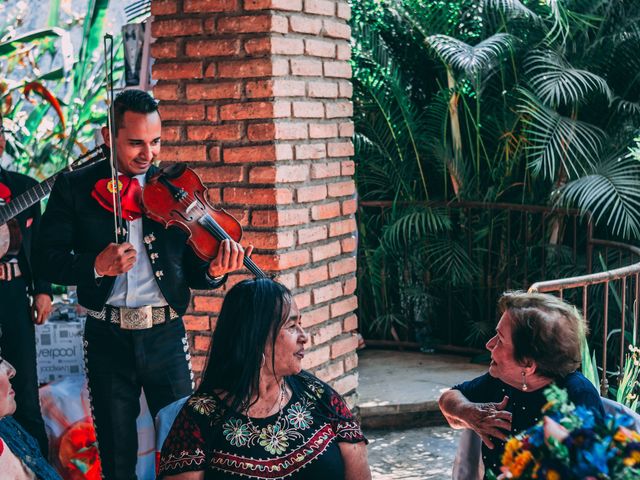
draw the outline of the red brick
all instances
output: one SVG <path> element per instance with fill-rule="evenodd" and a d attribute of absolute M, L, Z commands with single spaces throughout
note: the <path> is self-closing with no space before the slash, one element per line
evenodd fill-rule
<path fill-rule="evenodd" d="M 321 76 L 323 71 L 322 61 L 314 59 L 304 58 L 306 59 L 292 59 L 290 63 L 291 63 L 291 71 L 292 75 L 305 76 Z"/>
<path fill-rule="evenodd" d="M 328 342 L 335 337 L 339 336 L 342 332 L 342 325 L 340 321 L 334 322 L 327 324 L 321 326 L 317 329 L 311 335 L 311 341 L 312 345 L 319 345 Z"/>
<path fill-rule="evenodd" d="M 256 119 L 273 118 L 273 102 L 244 102 L 242 103 L 228 104 L 220 107 L 220 116 L 221 120 L 235 120 Z"/>
<path fill-rule="evenodd" d="M 355 272 L 357 268 L 357 262 L 355 257 L 351 257 L 349 258 L 343 259 L 335 261 L 329 263 L 329 274 L 331 278 L 346 274 Z"/>
<path fill-rule="evenodd" d="M 349 160 L 341 162 L 341 172 L 343 176 L 350 176 L 354 175 L 355 171 L 355 162 L 351 160 Z"/>
<path fill-rule="evenodd" d="M 352 137 L 354 134 L 354 126 L 353 122 L 347 122 L 345 123 L 340 123 L 339 128 L 339 135 L 342 137 Z"/>
<path fill-rule="evenodd" d="M 353 87 L 351 82 L 347 81 L 340 81 L 339 84 L 339 96 L 342 98 L 351 98 L 353 94 Z"/>
<path fill-rule="evenodd" d="M 350 253 L 356 250 L 357 246 L 357 241 L 355 237 L 355 236 L 343 239 L 340 240 L 343 254 L 344 253 Z"/>
<path fill-rule="evenodd" d="M 331 358 L 334 359 L 340 356 L 350 352 L 355 351 L 358 345 L 358 338 L 356 334 L 347 334 L 340 339 L 333 342 L 331 346 Z"/>
<path fill-rule="evenodd" d="M 355 292 L 357 285 L 357 281 L 355 276 L 350 278 L 349 278 L 343 282 L 343 286 L 344 294 L 347 295 L 353 294 Z"/>
<path fill-rule="evenodd" d="M 182 128 L 178 126 L 170 126 L 164 125 L 162 128 L 162 140 L 166 142 L 175 142 L 179 141 L 182 137 Z"/>
<path fill-rule="evenodd" d="M 346 157 L 354 155 L 354 148 L 353 144 L 350 140 L 346 142 L 332 142 L 328 143 L 327 148 L 327 152 L 329 157 Z"/>
<path fill-rule="evenodd" d="M 332 163 L 314 163 L 311 168 L 311 178 L 314 179 L 333 177 L 340 176 L 340 164 L 336 162 Z"/>
<path fill-rule="evenodd" d="M 181 146 L 164 146 L 159 157 L 164 161 L 207 161 L 207 151 L 205 145 L 183 145 Z"/>
<path fill-rule="evenodd" d="M 357 210 L 357 203 L 355 199 L 350 199 L 342 202 L 342 215 L 349 215 L 355 213 Z"/>
<path fill-rule="evenodd" d="M 316 262 L 339 255 L 341 254 L 341 249 L 340 242 L 337 241 L 327 244 L 312 248 L 312 261 Z"/>
<path fill-rule="evenodd" d="M 328 58 L 336 58 L 336 43 L 329 41 L 318 40 L 312 39 L 305 39 L 304 52 L 306 55 L 313 56 Z"/>
<path fill-rule="evenodd" d="M 346 317 L 343 321 L 343 331 L 346 332 L 350 332 L 358 329 L 358 317 L 354 314 Z M 356 361 L 356 366 L 357 364 L 357 359 Z"/>
<path fill-rule="evenodd" d="M 182 104 L 176 105 L 171 105 L 161 104 L 159 108 L 161 116 L 164 121 L 174 120 L 177 121 L 192 121 L 203 120 L 205 117 L 205 113 L 204 106 L 196 104 L 192 105 L 186 105 Z"/>
<path fill-rule="evenodd" d="M 178 45 L 176 41 L 159 41 L 151 44 L 150 49 L 151 56 L 155 59 L 159 59 L 176 58 L 178 55 Z"/>
<path fill-rule="evenodd" d="M 321 323 L 329 319 L 329 307 L 330 306 L 326 305 L 319 308 L 309 311 L 303 312 L 301 316 L 302 324 L 305 329 Z"/>
<path fill-rule="evenodd" d="M 296 198 L 297 202 L 301 203 L 318 201 L 323 200 L 327 197 L 327 189 L 326 185 L 322 184 L 323 185 L 316 185 L 301 187 L 297 189 L 296 194 Z"/>
<path fill-rule="evenodd" d="M 283 273 L 275 276 L 274 280 L 282 284 L 290 290 L 294 290 L 297 286 L 296 281 L 296 277 L 295 273 Z"/>
<path fill-rule="evenodd" d="M 322 23 L 321 19 L 315 18 L 311 18 L 293 15 L 289 20 L 289 24 L 291 31 L 298 33 L 304 33 L 318 35 L 322 28 Z"/>
<path fill-rule="evenodd" d="M 293 112 L 293 116 L 299 118 L 324 118 L 324 104 L 321 102 L 304 101 L 302 102 L 292 102 Z"/>
<path fill-rule="evenodd" d="M 331 1 L 325 0 L 305 0 L 304 7 L 304 12 L 308 13 L 329 16 L 334 16 L 335 12 L 335 3 Z"/>
<path fill-rule="evenodd" d="M 349 40 L 351 37 L 351 29 L 348 24 L 342 21 L 325 19 L 323 22 L 323 32 L 325 36 L 329 37 L 342 39 Z"/>
<path fill-rule="evenodd" d="M 350 180 L 345 182 L 331 183 L 328 186 L 328 195 L 331 197 L 335 197 L 355 194 L 355 184 L 353 180 Z"/>
<path fill-rule="evenodd" d="M 195 315 L 185 315 L 182 317 L 184 322 L 186 330 L 207 331 L 210 329 L 210 321 L 209 316 Z"/>
<path fill-rule="evenodd" d="M 158 100 L 176 100 L 180 99 L 180 95 L 179 88 L 177 84 L 159 83 L 154 86 L 153 90 L 154 96 Z"/>
<path fill-rule="evenodd" d="M 306 291 L 304 291 L 294 295 L 294 300 L 299 309 L 304 309 L 308 307 L 311 303 L 311 296 L 310 292 Z"/>
<path fill-rule="evenodd" d="M 295 11 L 302 11 L 302 0 L 245 0 L 244 5 L 244 9 L 248 11 L 257 10 L 272 10 Z"/>
<path fill-rule="evenodd" d="M 203 77 L 203 66 L 202 62 L 189 62 L 175 63 L 155 63 L 152 68 L 153 72 L 153 77 L 160 80 L 187 79 L 195 79 Z"/>
<path fill-rule="evenodd" d="M 238 4 L 237 0 L 184 0 L 183 9 L 185 13 L 198 13 L 219 12 L 234 11 L 238 9 Z"/>
<path fill-rule="evenodd" d="M 194 305 L 194 310 L 197 312 L 219 312 L 222 305 L 223 297 L 204 296 L 197 295 L 193 297 Z"/>
<path fill-rule="evenodd" d="M 349 219 L 343 220 L 336 222 L 331 223 L 329 226 L 329 237 L 342 236 L 340 235 L 351 234 L 357 230 L 355 219 L 351 218 Z"/>
<path fill-rule="evenodd" d="M 311 159 L 318 159 L 326 157 L 326 146 L 323 142 L 318 144 L 303 144 L 295 145 L 295 152 L 297 160 Z"/>
<path fill-rule="evenodd" d="M 233 147 L 226 147 L 223 151 L 223 161 L 226 163 L 251 163 L 265 161 L 272 161 L 276 159 L 275 150 L 274 145 L 267 145 L 263 146 Z"/>
<path fill-rule="evenodd" d="M 302 367 L 305 369 L 310 369 L 324 363 L 329 359 L 330 353 L 330 346 L 322 346 L 311 350 L 305 350 L 305 356 L 302 362 Z"/>
<path fill-rule="evenodd" d="M 208 105 L 206 108 L 206 119 L 214 123 L 219 121 L 218 108 L 216 105 Z"/>
<path fill-rule="evenodd" d="M 252 15 L 250 16 L 233 16 L 220 18 L 217 23 L 216 31 L 211 33 L 266 33 L 271 31 L 272 27 L 272 19 L 271 15 Z"/>
<path fill-rule="evenodd" d="M 229 187 L 224 189 L 223 195 L 223 199 L 226 204 L 262 205 L 279 205 L 292 203 L 293 195 L 289 189 L 279 188 L 270 188 L 266 189 L 256 188 L 243 188 Z"/>
<path fill-rule="evenodd" d="M 337 46 L 336 56 L 334 57 L 338 60 L 340 60 L 349 61 L 351 58 L 351 47 L 349 43 L 347 42 L 340 42 Z"/>
<path fill-rule="evenodd" d="M 195 170 L 205 184 L 208 183 L 231 183 L 242 182 L 243 178 L 243 167 L 239 166 L 223 166 L 211 167 L 208 166 L 204 167 L 197 167 Z"/>
<path fill-rule="evenodd" d="M 300 55 L 304 53 L 304 44 L 302 39 L 297 39 L 277 37 L 266 37 L 268 38 L 252 39 L 245 41 L 244 47 L 246 52 L 251 55 L 267 54 Z"/>
<path fill-rule="evenodd" d="M 339 379 L 334 381 L 331 386 L 340 394 L 344 396 L 348 393 L 356 390 L 358 385 L 358 375 L 356 371 Z"/>
<path fill-rule="evenodd" d="M 215 83 L 191 84 L 186 85 L 186 95 L 189 100 L 204 100 L 227 99 L 237 99 L 241 97 L 241 85 L 236 82 L 217 82 Z"/>
<path fill-rule="evenodd" d="M 331 316 L 332 318 L 340 316 L 355 311 L 358 305 L 357 297 L 355 295 L 348 298 L 331 304 Z"/>
<path fill-rule="evenodd" d="M 152 24 L 152 34 L 153 38 L 171 37 L 198 35 L 203 33 L 203 25 L 201 19 L 171 19 L 167 20 L 155 20 Z"/>
<path fill-rule="evenodd" d="M 253 167 L 249 173 L 249 179 L 250 183 L 267 183 L 280 182 L 284 183 L 289 182 L 297 182 L 304 181 L 308 178 L 309 172 L 309 167 L 306 165 L 279 165 L 277 166 Z"/>
<path fill-rule="evenodd" d="M 210 146 L 208 152 L 208 157 L 210 162 L 216 162 L 216 163 L 221 161 L 221 150 L 220 146 Z"/>
<path fill-rule="evenodd" d="M 208 351 L 211 343 L 211 336 L 195 335 L 194 340 L 194 349 L 197 351 Z"/>
<path fill-rule="evenodd" d="M 178 10 L 177 0 L 155 0 L 151 2 L 151 15 L 158 16 L 175 14 Z"/>
<path fill-rule="evenodd" d="M 309 97 L 322 98 L 337 98 L 338 94 L 338 87 L 336 83 L 323 81 L 319 81 L 317 82 L 309 82 L 308 87 L 308 92 Z"/>
<path fill-rule="evenodd" d="M 248 81 L 246 84 L 246 95 L 250 98 L 258 98 L 278 96 L 304 96 L 306 90 L 305 82 L 303 81 L 277 79 L 275 80 L 268 80 Z"/>
<path fill-rule="evenodd" d="M 259 58 L 255 59 L 251 59 L 223 62 L 218 63 L 218 76 L 221 78 L 238 78 L 261 77 L 270 76 L 274 74 L 273 69 L 273 64 L 271 60 L 266 58 Z"/>
<path fill-rule="evenodd" d="M 342 283 L 336 282 L 320 287 L 316 288 L 312 290 L 312 296 L 314 304 L 318 304 L 326 302 L 343 295 Z"/>
<path fill-rule="evenodd" d="M 344 366 L 342 361 L 338 361 L 330 364 L 321 368 L 315 371 L 315 375 L 320 379 L 325 382 L 329 382 L 334 379 L 338 377 L 344 373 Z"/>
<path fill-rule="evenodd" d="M 197 374 L 203 371 L 207 363 L 208 356 L 206 355 L 192 355 L 191 360 L 192 367 L 192 371 Z"/>
<path fill-rule="evenodd" d="M 262 38 L 257 38 L 246 40 L 244 44 L 244 49 L 247 54 L 254 56 L 259 55 L 263 55 L 271 52 L 271 37 L 260 37 Z"/>
<path fill-rule="evenodd" d="M 308 251 L 304 250 L 298 250 L 272 255 L 254 254 L 252 257 L 257 264 L 266 269 L 272 271 L 279 271 L 301 266 L 307 264 L 309 261 L 310 256 Z"/>
<path fill-rule="evenodd" d="M 312 207 L 311 216 L 313 220 L 324 220 L 336 217 L 340 215 L 340 203 L 336 202 L 320 205 L 316 205 Z"/>
<path fill-rule="evenodd" d="M 186 43 L 186 55 L 189 57 L 207 57 L 230 56 L 238 55 L 240 50 L 240 44 L 239 40 L 236 39 L 232 40 L 193 40 Z"/>
<path fill-rule="evenodd" d="M 309 138 L 330 138 L 338 136 L 338 126 L 335 124 L 331 124 L 313 123 L 309 125 Z"/>
<path fill-rule="evenodd" d="M 351 8 L 348 2 L 338 1 L 337 6 L 337 16 L 340 18 L 348 21 L 351 17 Z"/>
<path fill-rule="evenodd" d="M 321 225 L 303 229 L 299 229 L 297 232 L 299 245 L 327 239 L 328 235 L 328 230 L 326 225 Z"/>
<path fill-rule="evenodd" d="M 353 114 L 353 104 L 350 102 L 340 101 L 342 102 L 334 102 L 325 104 L 326 114 L 326 118 L 351 117 Z"/>
<path fill-rule="evenodd" d="M 314 268 L 298 271 L 298 283 L 301 287 L 316 283 L 318 283 L 328 280 L 328 272 L 327 265 L 321 265 L 321 266 Z"/>
<path fill-rule="evenodd" d="M 243 243 L 252 244 L 257 249 L 265 249 L 269 250 L 284 249 L 294 246 L 294 231 L 289 231 L 261 232 L 245 231 L 243 237 Z"/>
<path fill-rule="evenodd" d="M 226 124 L 224 125 L 205 125 L 191 126 L 187 127 L 187 137 L 189 140 L 200 141 L 210 140 L 221 141 L 230 141 L 239 140 L 242 135 L 241 124 Z"/>
<path fill-rule="evenodd" d="M 251 225 L 258 227 L 279 227 L 300 225 L 308 223 L 309 219 L 309 211 L 305 207 L 304 209 L 274 210 L 265 210 L 253 211 Z"/>

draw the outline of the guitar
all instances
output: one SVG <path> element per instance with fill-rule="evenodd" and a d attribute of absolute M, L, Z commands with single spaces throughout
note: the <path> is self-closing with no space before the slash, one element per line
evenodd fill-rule
<path fill-rule="evenodd" d="M 22 234 L 17 221 L 16 216 L 38 202 L 49 194 L 58 175 L 67 171 L 70 171 L 79 166 L 83 167 L 102 159 L 106 158 L 108 154 L 108 149 L 105 145 L 101 145 L 81 156 L 68 166 L 37 185 L 15 197 L 7 204 L 0 206 L 0 259 L 6 255 L 18 255 L 22 242 Z"/>

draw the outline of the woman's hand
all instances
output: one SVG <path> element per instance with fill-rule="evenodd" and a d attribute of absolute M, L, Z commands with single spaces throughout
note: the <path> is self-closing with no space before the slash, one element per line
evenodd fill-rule
<path fill-rule="evenodd" d="M 475 431 L 481 438 L 483 442 L 488 448 L 493 449 L 494 447 L 491 437 L 505 441 L 511 433 L 511 427 L 512 413 L 505 410 L 509 397 L 506 395 L 500 403 L 489 402 L 487 403 L 470 403 L 465 409 L 468 426 Z"/>
<path fill-rule="evenodd" d="M 505 440 L 510 436 L 512 416 L 511 412 L 505 410 L 509 399 L 506 395 L 501 402 L 476 403 L 470 402 L 459 390 L 448 390 L 442 394 L 439 400 L 439 407 L 452 428 L 466 428 L 471 429 L 477 433 L 488 448 L 492 449 L 495 447 L 490 437 Z"/>
<path fill-rule="evenodd" d="M 342 442 L 338 443 L 345 468 L 345 480 L 371 480 L 371 474 L 368 462 L 366 445 L 364 441 L 363 442 L 351 443 Z"/>

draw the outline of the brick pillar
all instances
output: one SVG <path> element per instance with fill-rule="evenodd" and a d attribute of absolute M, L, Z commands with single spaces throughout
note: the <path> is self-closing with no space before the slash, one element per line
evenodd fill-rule
<path fill-rule="evenodd" d="M 152 0 L 154 46 L 151 52 L 156 61 L 152 73 L 158 81 L 153 93 L 160 101 L 164 127 L 162 159 L 190 163 L 208 184 L 210 197 L 240 218 L 245 230 L 244 241 L 255 244 L 254 261 L 265 270 L 277 273 L 277 278 L 292 290 L 311 338 L 303 365 L 346 395 L 357 387 L 356 325 L 356 223 L 353 215 L 356 210 L 352 137 L 353 133 L 351 93 L 349 6 L 344 0 Z M 223 292 L 196 292 L 186 323 L 191 332 L 194 368 L 201 371 Z M 233 275 L 228 286 L 246 276 Z"/>

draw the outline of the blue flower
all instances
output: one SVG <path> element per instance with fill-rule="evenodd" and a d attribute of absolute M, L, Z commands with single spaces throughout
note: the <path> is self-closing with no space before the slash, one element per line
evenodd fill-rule
<path fill-rule="evenodd" d="M 611 441 L 611 437 L 605 437 L 601 442 L 593 442 L 590 449 L 582 449 L 576 452 L 575 472 L 581 478 L 590 476 L 597 477 L 609 474 L 608 460 L 615 455 L 615 450 L 609 450 L 608 448 Z"/>
<path fill-rule="evenodd" d="M 587 429 L 592 429 L 595 425 L 595 419 L 594 414 L 592 410 L 584 406 L 580 405 L 575 408 L 574 413 L 577 416 L 582 420 L 582 428 Z"/>

